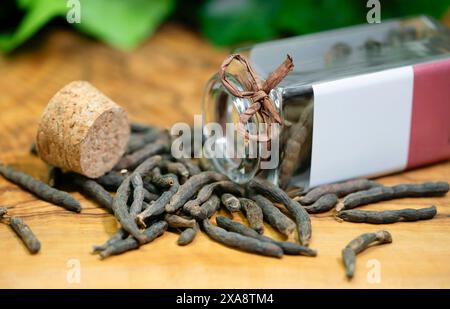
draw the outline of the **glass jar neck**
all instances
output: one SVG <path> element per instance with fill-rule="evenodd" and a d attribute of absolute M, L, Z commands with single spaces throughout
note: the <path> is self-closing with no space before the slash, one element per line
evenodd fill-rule
<path fill-rule="evenodd" d="M 244 113 L 253 102 L 247 99 L 234 96 L 228 92 L 219 79 L 218 74 L 211 78 L 207 85 L 203 101 L 203 123 L 204 151 L 203 155 L 207 157 L 213 165 L 216 170 L 226 175 L 232 180 L 239 183 L 245 183 L 254 177 L 257 173 L 262 172 L 261 167 L 262 158 L 261 156 L 262 142 L 257 142 L 245 139 L 242 133 L 237 130 L 237 125 L 239 121 L 239 116 Z M 242 128 L 253 133 L 256 128 L 261 128 L 265 125 L 260 113 L 257 112 Z M 269 93 L 270 97 L 281 116 L 282 94 L 281 88 L 276 88 Z M 277 179 L 272 173 L 276 173 L 276 167 L 270 171 L 263 171 L 268 173 L 265 177 Z M 234 78 L 230 75 L 230 79 Z"/>

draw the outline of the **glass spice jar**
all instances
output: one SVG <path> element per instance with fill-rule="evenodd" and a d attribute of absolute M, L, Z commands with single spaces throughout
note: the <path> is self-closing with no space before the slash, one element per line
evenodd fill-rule
<path fill-rule="evenodd" d="M 269 94 L 284 122 L 280 135 L 278 151 L 280 161 L 275 169 L 262 169 L 260 156 L 239 158 L 223 156 L 212 156 L 210 160 L 215 168 L 237 182 L 244 183 L 259 173 L 285 188 L 289 185 L 310 187 L 357 177 L 370 177 L 398 171 L 450 158 L 450 30 L 431 18 L 422 16 L 413 18 L 384 21 L 379 24 L 369 24 L 268 42 L 247 47 L 234 51 L 247 57 L 259 77 L 264 79 L 283 61 L 288 53 L 294 60 L 294 70 Z M 203 138 L 210 138 L 213 133 L 206 124 L 214 122 L 224 127 L 226 123 L 236 123 L 239 116 L 253 103 L 249 100 L 235 97 L 226 90 L 216 73 L 207 85 L 203 100 Z M 215 140 L 215 151 L 225 153 L 229 145 L 227 135 Z M 241 90 L 245 86 L 239 84 L 238 70 L 227 75 Z M 261 122 L 261 115 L 256 114 L 250 121 L 254 123 Z M 246 147 L 245 154 L 250 152 Z"/>

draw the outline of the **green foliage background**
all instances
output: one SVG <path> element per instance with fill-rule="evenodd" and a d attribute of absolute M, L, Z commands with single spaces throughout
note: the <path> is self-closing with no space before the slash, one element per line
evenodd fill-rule
<path fill-rule="evenodd" d="M 170 18 L 188 24 L 202 32 L 205 37 L 215 45 L 226 46 L 242 43 L 266 40 L 282 36 L 303 34 L 366 22 L 367 0 L 177 0 L 79 0 L 81 7 L 81 24 L 71 24 L 75 29 L 117 48 L 127 50 L 133 49 L 153 33 L 162 22 Z M 0 6 L 0 51 L 9 52 L 15 49 L 34 35 L 53 19 L 63 23 L 68 10 L 68 0 L 2 0 Z M 382 19 L 422 14 L 427 14 L 439 19 L 450 6 L 450 0 L 380 0 Z"/>

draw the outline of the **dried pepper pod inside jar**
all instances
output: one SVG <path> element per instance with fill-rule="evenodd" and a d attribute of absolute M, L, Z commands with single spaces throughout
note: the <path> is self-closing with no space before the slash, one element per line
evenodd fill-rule
<path fill-rule="evenodd" d="M 268 94 L 283 121 L 280 135 L 278 149 L 279 161 L 275 168 L 262 168 L 262 152 L 256 155 L 248 142 L 244 142 L 242 156 L 233 156 L 233 150 L 236 146 L 226 130 L 227 123 L 237 123 L 239 117 L 253 104 L 252 100 L 233 96 L 223 85 L 218 75 L 213 76 L 207 86 L 203 103 L 203 135 L 206 140 L 218 134 L 208 124 L 219 123 L 224 134 L 214 139 L 214 154 L 204 150 L 216 169 L 227 175 L 236 182 L 244 183 L 260 173 L 284 188 L 290 184 L 310 187 L 357 177 L 367 177 L 395 172 L 450 158 L 450 31 L 432 18 L 422 16 L 413 18 L 384 21 L 379 24 L 369 24 L 264 43 L 240 49 L 235 52 L 247 57 L 251 65 L 261 79 L 265 79 L 283 61 L 287 54 L 292 56 L 295 68 Z M 241 71 L 229 69 L 227 79 L 244 91 L 247 87 L 242 82 Z M 255 124 L 263 122 L 264 116 L 257 112 L 248 122 Z"/>

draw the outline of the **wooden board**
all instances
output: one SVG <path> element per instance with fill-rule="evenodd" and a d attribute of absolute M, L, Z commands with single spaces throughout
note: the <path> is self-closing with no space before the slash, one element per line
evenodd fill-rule
<path fill-rule="evenodd" d="M 331 213 L 312 216 L 313 236 L 311 244 L 320 254 L 315 258 L 286 256 L 281 259 L 261 257 L 226 248 L 202 234 L 189 247 L 176 246 L 177 234 L 168 233 L 138 250 L 102 261 L 95 255 L 90 254 L 92 245 L 102 243 L 118 228 L 115 219 L 77 192 L 72 194 L 81 201 L 84 208 L 82 214 L 74 214 L 38 199 L 0 178 L 0 205 L 8 206 L 12 215 L 22 216 L 42 241 L 42 250 L 37 256 L 31 256 L 7 225 L 0 223 L 0 288 L 40 288 L 51 287 L 74 288 L 223 288 L 236 288 L 371 287 L 412 287 L 417 288 L 450 287 L 450 196 L 442 198 L 405 199 L 368 206 L 367 209 L 389 209 L 427 206 L 434 203 L 438 208 L 438 214 L 434 220 L 381 226 L 336 222 Z M 46 181 L 46 166 L 38 159 L 28 154 L 28 149 L 34 138 L 37 122 L 44 107 L 51 96 L 66 83 L 78 79 L 88 80 L 126 109 L 134 120 L 167 127 L 178 121 L 194 122 L 192 115 L 201 113 L 201 97 L 204 84 L 217 69 L 227 52 L 214 49 L 198 37 L 176 25 L 163 26 L 152 39 L 132 53 L 119 52 L 66 30 L 58 30 L 45 33 L 13 55 L 0 57 L 0 161 L 12 165 Z M 355 278 L 351 281 L 346 280 L 340 256 L 342 248 L 358 234 L 387 228 L 392 234 L 394 242 L 388 245 L 373 247 L 358 256 Z M 440 164 L 379 179 L 384 184 L 441 180 L 450 181 L 450 161 Z M 378 268 L 380 274 L 379 283 L 373 275 Z M 268 228 L 268 235 L 275 234 Z"/>

